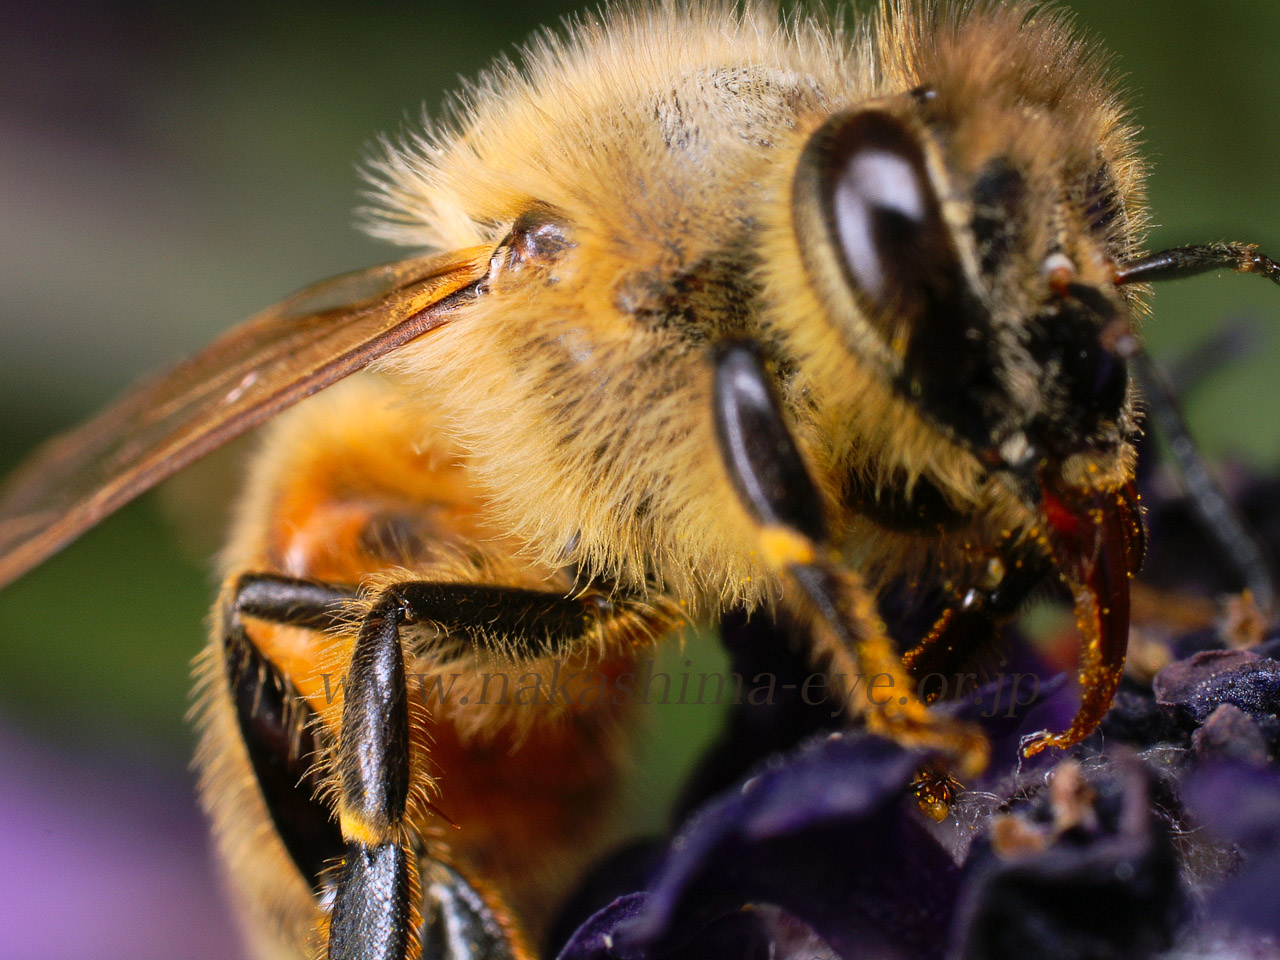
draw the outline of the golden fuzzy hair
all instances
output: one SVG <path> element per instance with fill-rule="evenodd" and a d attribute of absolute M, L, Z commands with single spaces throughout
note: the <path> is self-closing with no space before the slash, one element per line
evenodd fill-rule
<path fill-rule="evenodd" d="M 963 542 L 988 542 L 1031 522 L 968 452 L 944 437 L 888 386 L 873 351 L 850 351 L 827 300 L 802 269 L 791 185 L 796 160 L 810 134 L 833 112 L 930 84 L 939 115 L 955 117 L 953 136 L 932 158 L 940 167 L 970 168 L 997 149 L 1027 157 L 1031 178 L 1047 192 L 1068 168 L 1107 159 L 1125 208 L 1127 248 L 1139 243 L 1142 169 L 1106 60 L 1076 34 L 1066 15 L 1031 4 L 890 2 L 853 29 L 827 17 L 780 17 L 764 4 L 653 5 L 580 19 L 564 34 L 542 33 L 525 49 L 520 67 L 504 60 L 452 104 L 448 119 L 383 150 L 370 166 L 375 202 L 369 229 L 395 242 L 444 249 L 497 241 L 528 209 L 548 209 L 572 225 L 574 252 L 556 267 L 555 285 L 510 284 L 435 335 L 384 362 L 421 401 L 442 412 L 491 495 L 497 523 L 529 544 L 530 557 L 550 565 L 570 559 L 628 585 L 658 584 L 683 596 L 715 595 L 714 606 L 769 596 L 772 578 L 753 553 L 747 523 L 716 460 L 706 365 L 697 345 L 636 321 L 662 310 L 672 282 L 697 274 L 701 288 L 687 298 L 707 338 L 746 335 L 766 341 L 795 371 L 783 386 L 807 459 L 832 505 L 845 475 L 864 476 L 879 490 L 929 477 L 952 503 L 982 517 L 951 543 L 885 535 L 833 510 L 865 574 L 921 567 Z M 1128 455 L 1075 472 L 1105 486 L 1124 477 L 1131 466 Z M 746 283 L 759 285 L 758 307 L 734 312 Z"/>

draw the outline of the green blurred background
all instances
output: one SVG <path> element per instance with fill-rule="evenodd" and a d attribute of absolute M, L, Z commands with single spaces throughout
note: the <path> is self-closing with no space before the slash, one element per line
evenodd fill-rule
<path fill-rule="evenodd" d="M 0 12 L 0 465 L 10 466 L 39 439 L 79 420 L 144 372 L 193 350 L 239 319 L 313 279 L 394 257 L 397 251 L 364 238 L 350 226 L 360 184 L 354 167 L 372 139 L 439 105 L 444 93 L 542 25 L 574 9 L 573 4 L 505 0 L 480 6 L 285 4 L 263 9 L 248 3 L 177 5 L 46 4 Z M 188 663 L 201 645 L 205 610 L 214 590 L 209 565 L 241 446 L 127 509 L 0 596 L 0 733 L 29 750 L 126 783 L 139 763 L 160 781 L 182 783 L 193 737 L 186 721 Z M 1132 89 L 1153 168 L 1154 245 L 1232 237 L 1280 250 L 1280 212 L 1274 172 L 1280 157 L 1280 37 L 1273 0 L 1077 0 L 1066 5 L 1117 54 Z M 1279 452 L 1280 340 L 1271 339 L 1198 392 L 1190 421 L 1210 453 L 1272 464 Z M 1160 288 L 1148 338 L 1158 354 L 1174 358 L 1221 325 L 1239 317 L 1280 318 L 1280 292 L 1250 278 L 1210 277 Z M 717 720 L 708 707 L 657 719 L 642 749 L 644 778 L 634 800 L 639 824 L 661 824 L 663 803 Z M 717 654 L 693 643 L 688 654 L 700 662 Z M 147 955 L 137 942 L 124 955 Z"/>

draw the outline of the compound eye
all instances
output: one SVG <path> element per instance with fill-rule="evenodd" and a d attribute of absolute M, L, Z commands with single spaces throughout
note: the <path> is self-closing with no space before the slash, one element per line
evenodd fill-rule
<path fill-rule="evenodd" d="M 906 327 L 949 322 L 938 314 L 938 306 L 953 296 L 958 274 L 958 259 L 927 171 L 924 154 L 916 135 L 900 120 L 887 113 L 869 110 L 834 117 L 813 140 L 816 179 L 829 231 L 837 249 L 845 277 L 872 320 L 887 338 L 901 337 Z"/>
<path fill-rule="evenodd" d="M 984 450 L 992 443 L 1006 390 L 1001 382 L 989 312 L 969 284 L 927 162 L 922 137 L 908 122 L 880 109 L 862 109 L 834 115 L 811 137 L 797 167 L 793 208 L 803 258 L 836 323 L 848 331 L 850 349 L 862 351 L 867 327 L 891 354 L 884 372 L 895 388 L 950 434 Z"/>
<path fill-rule="evenodd" d="M 894 274 L 905 259 L 919 253 L 925 245 L 935 205 L 926 181 L 919 150 L 898 123 L 884 114 L 866 113 L 855 116 L 841 132 L 832 157 L 831 215 L 851 278 L 864 295 L 882 303 L 894 285 Z"/>

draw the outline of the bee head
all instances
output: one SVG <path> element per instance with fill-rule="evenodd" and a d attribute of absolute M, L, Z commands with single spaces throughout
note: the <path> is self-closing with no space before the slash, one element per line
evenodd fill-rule
<path fill-rule="evenodd" d="M 1114 284 L 1114 264 L 1131 237 L 1120 198 L 1096 144 L 1080 150 L 1078 131 L 1025 104 L 961 108 L 923 87 L 909 94 L 861 106 L 830 116 L 808 139 L 794 177 L 793 210 L 805 268 L 844 345 L 943 437 L 970 452 L 987 469 L 1012 474 L 1030 499 L 1038 499 L 1039 481 L 1046 472 L 1070 486 L 1114 485 L 1128 470 L 1137 424 L 1127 358 L 1135 343 L 1129 324 L 1134 305 Z"/>

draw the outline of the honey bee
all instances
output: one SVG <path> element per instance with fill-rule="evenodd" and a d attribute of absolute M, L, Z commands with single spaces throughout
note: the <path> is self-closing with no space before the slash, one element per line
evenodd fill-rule
<path fill-rule="evenodd" d="M 912 675 L 948 670 L 1010 618 L 1037 585 L 1058 577 L 1071 589 L 1082 634 L 1081 709 L 1070 727 L 1030 742 L 1028 752 L 1077 743 L 1098 724 L 1119 682 L 1127 640 L 1129 580 L 1141 563 L 1143 530 L 1132 484 L 1141 406 L 1132 367 L 1143 362 L 1136 329 L 1143 283 L 1223 267 L 1278 277 L 1278 266 L 1246 244 L 1208 244 L 1143 255 L 1145 167 L 1113 76 L 1062 15 L 1020 2 L 946 6 L 891 1 L 853 28 L 752 7 L 618 9 L 535 42 L 522 67 L 497 66 L 446 123 L 385 150 L 372 161 L 377 235 L 428 253 L 317 285 L 268 310 L 34 455 L 0 490 L 0 584 L 11 581 L 141 492 L 237 435 L 268 421 L 224 553 L 209 645 L 199 661 L 201 794 L 255 953 L 262 956 L 530 958 L 552 906 L 597 850 L 634 711 L 617 693 L 643 654 L 695 614 L 780 609 L 805 622 L 815 663 L 837 675 L 884 676 L 899 696 L 848 704 L 872 729 L 931 751 L 962 773 L 981 768 L 986 744 L 976 731 L 935 715 L 915 696 Z M 956 600 L 903 659 L 875 610 L 878 590 L 896 581 L 945 583 Z M 449 701 L 418 696 L 456 677 Z"/>

